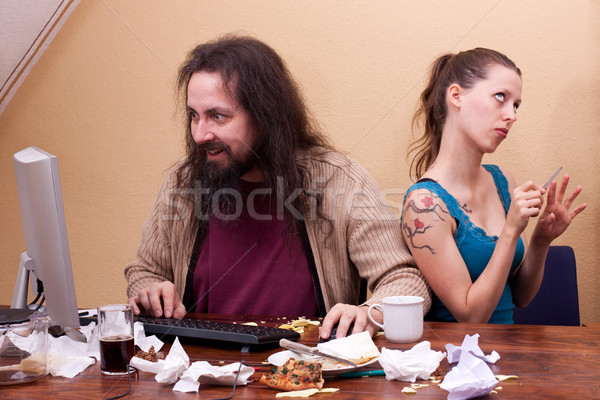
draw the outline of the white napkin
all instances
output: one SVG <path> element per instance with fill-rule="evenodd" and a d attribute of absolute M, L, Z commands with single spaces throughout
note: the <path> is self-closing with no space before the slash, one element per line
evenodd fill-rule
<path fill-rule="evenodd" d="M 189 366 L 189 357 L 181 345 L 178 338 L 176 337 L 162 365 L 162 369 L 155 375 L 155 380 L 160 383 L 175 383 L 181 376 Z"/>
<path fill-rule="evenodd" d="M 374 343 L 370 334 L 367 330 L 359 333 L 317 344 L 317 348 L 320 352 L 343 358 L 352 361 L 357 364 L 361 364 L 367 361 L 379 356 L 380 353 L 377 347 Z"/>
<path fill-rule="evenodd" d="M 134 339 L 135 345 L 139 347 L 139 348 L 147 353 L 152 345 L 157 353 L 160 350 L 164 344 L 164 343 L 154 335 L 146 336 L 143 326 L 143 323 L 139 322 L 134 322 Z"/>
<path fill-rule="evenodd" d="M 250 376 L 254 373 L 254 369 L 250 367 L 242 365 L 240 369 L 240 363 L 234 363 L 218 367 L 212 365 L 205 361 L 198 361 L 193 363 L 183 374 L 180 379 L 175 385 L 173 391 L 190 392 L 197 392 L 199 387 L 200 383 L 229 386 L 233 386 L 239 369 L 239 376 L 237 381 L 237 385 L 244 385 L 248 384 Z"/>
<path fill-rule="evenodd" d="M 452 344 L 447 344 L 446 349 L 448 353 L 448 361 L 450 364 L 458 361 L 462 352 L 464 351 L 471 352 L 474 356 L 479 358 L 489 363 L 495 363 L 501 356 L 495 351 L 486 356 L 483 352 L 478 345 L 479 334 L 477 333 L 471 336 L 466 335 L 460 348 Z"/>
<path fill-rule="evenodd" d="M 164 367 L 165 363 L 165 359 L 158 359 L 156 362 L 150 361 L 135 356 L 130 360 L 130 365 L 134 367 L 140 371 L 152 373 L 157 375 Z"/>
<path fill-rule="evenodd" d="M 49 373 L 53 376 L 58 376 L 72 378 L 100 359 L 98 331 L 96 323 L 93 322 L 86 326 L 82 326 L 80 330 L 86 337 L 87 343 L 75 341 L 65 335 L 56 338 L 49 334 L 49 350 L 48 363 Z M 134 325 L 134 341 L 137 346 L 147 352 L 152 345 L 157 352 L 162 348 L 163 342 L 158 339 L 153 335 L 146 338 L 143 328 L 143 324 L 136 322 Z M 136 359 L 141 360 L 134 356 L 132 360 Z"/>
<path fill-rule="evenodd" d="M 424 341 L 417 344 L 409 350 L 405 351 L 382 348 L 379 358 L 379 362 L 383 368 L 386 374 L 386 379 L 391 380 L 397 380 L 415 382 L 416 378 L 427 380 L 434 371 L 438 368 L 440 363 L 445 358 L 446 354 L 442 352 L 431 350 L 429 341 Z"/>
<path fill-rule="evenodd" d="M 440 387 L 449 392 L 447 399 L 451 400 L 468 399 L 489 394 L 494 387 L 498 384 L 498 381 L 485 361 L 475 355 L 470 351 L 462 351 L 457 365 L 451 371 L 447 373 Z"/>
<path fill-rule="evenodd" d="M 92 357 L 69 357 L 59 353 L 50 353 L 48 360 L 48 372 L 53 376 L 57 376 L 69 378 L 73 378 L 88 367 L 94 364 L 97 361 Z"/>
<path fill-rule="evenodd" d="M 72 339 L 65 335 L 56 338 L 51 335 L 48 336 L 48 365 L 49 373 L 53 376 L 72 378 L 76 376 L 99 359 L 99 343 L 96 323 L 93 322 L 88 325 L 80 327 L 80 332 L 84 334 L 87 340 L 86 344 Z"/>

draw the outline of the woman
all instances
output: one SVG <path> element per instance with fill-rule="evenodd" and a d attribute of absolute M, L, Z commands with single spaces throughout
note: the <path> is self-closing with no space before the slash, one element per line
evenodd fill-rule
<path fill-rule="evenodd" d="M 566 230 L 573 218 L 585 208 L 585 203 L 569 211 L 581 190 L 579 186 L 565 199 L 569 176 L 565 174 L 560 185 L 554 180 L 546 190 L 530 180 L 517 187 L 513 178 L 507 171 L 494 165 L 481 165 L 484 154 L 493 152 L 507 138 L 521 100 L 522 83 L 520 70 L 505 55 L 489 49 L 478 48 L 453 55 L 449 54 L 439 57 L 433 64 L 429 83 L 420 98 L 420 106 L 413 120 L 414 125 L 424 121 L 424 134 L 411 148 L 415 154 L 410 170 L 419 180 L 409 188 L 404 200 L 402 222 L 403 234 L 416 262 L 436 295 L 427 319 L 446 321 L 512 323 L 513 306 L 525 307 L 533 298 L 541 285 L 546 254 L 552 241 Z M 528 245 L 523 234 L 530 219 L 540 215 Z M 542 212 L 543 197 L 547 192 L 547 204 Z"/>

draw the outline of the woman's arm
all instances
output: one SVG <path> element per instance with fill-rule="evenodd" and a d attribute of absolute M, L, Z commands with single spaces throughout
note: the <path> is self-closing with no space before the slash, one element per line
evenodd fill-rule
<path fill-rule="evenodd" d="M 575 217 L 586 208 L 586 204 L 581 204 L 572 211 L 568 211 L 583 188 L 577 186 L 569 197 L 565 199 L 565 194 L 569 180 L 569 176 L 564 174 L 561 185 L 557 192 L 557 182 L 553 180 L 548 189 L 547 204 L 535 227 L 522 264 L 513 277 L 511 284 L 513 292 L 513 302 L 520 307 L 525 307 L 534 297 L 539 289 L 543 277 L 545 261 L 550 243 L 565 231 Z"/>
<path fill-rule="evenodd" d="M 525 228 L 530 217 L 538 214 L 541 205 L 540 194 L 535 192 L 536 187 L 532 182 L 528 182 L 515 190 L 515 198 L 512 203 L 510 211 L 491 258 L 483 272 L 476 281 L 472 282 L 466 265 L 457 247 L 453 236 L 456 229 L 456 223 L 448 211 L 444 202 L 431 191 L 424 189 L 417 189 L 408 195 L 403 207 L 403 235 L 417 263 L 433 290 L 457 321 L 487 323 L 495 309 L 505 287 L 519 237 Z"/>

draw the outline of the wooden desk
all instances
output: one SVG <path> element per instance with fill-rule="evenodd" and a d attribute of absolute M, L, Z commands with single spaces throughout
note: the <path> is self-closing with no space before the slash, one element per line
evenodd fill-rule
<path fill-rule="evenodd" d="M 480 333 L 479 344 L 486 355 L 495 349 L 502 357 L 490 367 L 495 374 L 518 375 L 518 379 L 500 382 L 502 389 L 486 398 L 501 399 L 535 399 L 540 398 L 581 399 L 600 398 L 600 327 L 573 327 L 436 323 L 426 323 L 422 340 L 429 340 L 433 350 L 444 351 L 447 343 L 460 345 L 466 334 Z M 29 399 L 35 398 L 94 399 L 106 398 L 124 393 L 128 386 L 127 379 L 102 376 L 97 362 L 73 379 L 59 378 L 48 376 L 28 384 L 0 387 L 0 398 Z M 407 395 L 400 392 L 405 386 L 410 386 L 409 382 L 387 381 L 384 376 L 348 379 L 327 379 L 324 386 L 342 389 L 337 393 L 316 395 L 310 398 L 323 400 L 332 399 L 349 399 L 446 398 L 448 393 L 434 384 L 417 390 L 417 394 Z M 181 393 L 172 391 L 173 385 L 158 384 L 151 373 L 139 373 L 139 379 L 132 382 L 132 392 L 124 399 L 137 399 L 174 398 L 183 399 L 202 398 L 209 399 L 229 397 L 232 387 L 201 385 L 198 393 Z M 281 350 L 277 347 L 243 353 L 237 348 L 183 344 L 192 361 L 205 360 L 214 365 L 244 360 L 245 364 L 265 369 L 262 364 L 271 353 Z M 275 399 L 276 392 L 257 383 L 261 373 L 257 372 L 249 385 L 237 387 L 234 399 Z M 202 315 L 202 318 L 237 321 L 241 322 L 250 320 L 265 325 L 279 325 L 283 319 L 272 318 Z M 309 327 L 302 336 L 301 342 L 314 346 L 318 339 L 318 327 Z M 388 343 L 382 335 L 374 339 L 378 347 L 406 350 L 413 346 Z M 440 364 L 440 370 L 444 375 L 451 369 L 445 358 Z M 380 369 L 376 363 L 368 368 Z"/>

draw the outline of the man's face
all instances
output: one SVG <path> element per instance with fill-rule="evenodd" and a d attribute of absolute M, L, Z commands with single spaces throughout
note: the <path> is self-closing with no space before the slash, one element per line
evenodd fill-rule
<path fill-rule="evenodd" d="M 199 71 L 192 75 L 188 84 L 187 93 L 187 111 L 191 118 L 191 133 L 200 150 L 205 152 L 207 170 L 217 178 L 238 173 L 238 177 L 248 181 L 262 181 L 264 177 L 256 165 L 257 155 L 252 151 L 257 135 L 256 127 L 247 111 L 231 96 L 226 91 L 220 74 Z"/>

